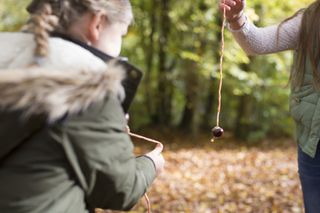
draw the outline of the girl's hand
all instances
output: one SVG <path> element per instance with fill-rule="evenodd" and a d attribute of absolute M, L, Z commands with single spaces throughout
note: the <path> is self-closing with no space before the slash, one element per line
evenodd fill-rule
<path fill-rule="evenodd" d="M 152 159 L 155 165 L 156 169 L 156 172 L 158 176 L 164 169 L 165 160 L 164 159 L 162 155 L 163 147 L 163 146 L 160 142 L 155 148 L 155 149 L 145 155 Z"/>
<path fill-rule="evenodd" d="M 247 0 L 220 0 L 220 2 L 219 7 L 221 12 L 223 13 L 224 9 L 226 10 L 226 18 L 229 23 L 235 22 L 239 20 L 243 14 L 243 10 L 245 7 L 245 1 Z"/>

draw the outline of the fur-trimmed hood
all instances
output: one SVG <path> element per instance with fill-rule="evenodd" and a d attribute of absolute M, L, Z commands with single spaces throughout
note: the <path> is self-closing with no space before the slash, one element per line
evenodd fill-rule
<path fill-rule="evenodd" d="M 0 47 L 1 51 L 0 56 L 0 108 L 3 110 L 23 110 L 24 115 L 45 114 L 50 122 L 52 122 L 67 114 L 75 113 L 87 109 L 92 103 L 103 100 L 108 94 L 113 93 L 124 99 L 124 91 L 121 82 L 124 77 L 124 72 L 122 68 L 112 63 L 108 65 L 104 62 L 83 48 L 70 42 L 57 38 L 50 39 L 49 46 L 50 51 L 49 55 L 41 64 L 41 66 L 27 66 L 32 64 L 34 44 L 32 35 L 23 33 L 0 33 Z"/>

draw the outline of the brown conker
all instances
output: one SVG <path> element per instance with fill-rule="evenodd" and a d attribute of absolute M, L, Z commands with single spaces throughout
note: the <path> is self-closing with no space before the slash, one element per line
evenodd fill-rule
<path fill-rule="evenodd" d="M 212 130 L 212 133 L 214 138 L 219 138 L 223 135 L 224 131 L 222 128 L 217 126 L 218 127 L 214 127 Z"/>

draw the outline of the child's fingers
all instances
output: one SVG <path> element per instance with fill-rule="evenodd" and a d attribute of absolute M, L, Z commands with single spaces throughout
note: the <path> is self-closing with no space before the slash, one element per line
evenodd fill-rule
<path fill-rule="evenodd" d="M 156 153 L 160 154 L 163 150 L 163 144 L 159 143 L 158 143 L 156 147 L 153 151 Z"/>
<path fill-rule="evenodd" d="M 220 7 L 220 11 L 224 11 L 224 8 L 226 11 L 230 11 L 231 9 L 228 5 L 222 4 L 221 3 L 219 9 Z"/>
<path fill-rule="evenodd" d="M 245 6 L 245 2 L 247 1 L 244 0 L 235 0 L 237 5 L 244 7 Z"/>
<path fill-rule="evenodd" d="M 237 4 L 235 0 L 221 0 L 221 4 L 224 4 L 230 7 L 232 7 L 236 5 Z"/>

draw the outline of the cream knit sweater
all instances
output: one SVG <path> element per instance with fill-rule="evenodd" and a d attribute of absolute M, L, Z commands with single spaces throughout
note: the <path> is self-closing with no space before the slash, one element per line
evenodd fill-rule
<path fill-rule="evenodd" d="M 294 50 L 297 45 L 298 35 L 301 23 L 302 13 L 298 14 L 298 15 L 282 24 L 279 29 L 279 35 L 278 30 L 279 24 L 261 28 L 257 27 L 251 22 L 247 19 L 245 23 L 239 30 L 235 30 L 229 29 L 233 34 L 236 40 L 243 49 L 248 55 L 257 55 L 273 53 L 282 51 L 287 50 Z"/>

